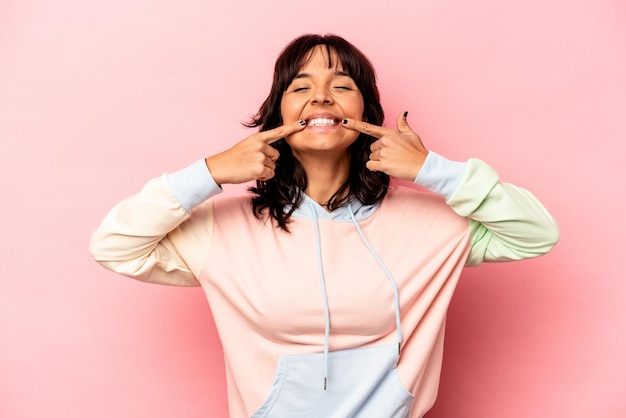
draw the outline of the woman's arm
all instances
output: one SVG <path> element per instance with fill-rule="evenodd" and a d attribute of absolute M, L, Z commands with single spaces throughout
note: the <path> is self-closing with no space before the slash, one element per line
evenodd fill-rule
<path fill-rule="evenodd" d="M 91 253 L 95 260 L 106 268 L 135 279 L 152 283 L 187 286 L 199 286 L 196 276 L 210 244 L 212 229 L 212 203 L 199 204 L 206 199 L 220 192 L 220 187 L 216 185 L 206 167 L 203 159 L 190 166 L 170 175 L 164 175 L 148 182 L 139 193 L 117 204 L 107 215 L 92 236 L 90 246 Z"/>
<path fill-rule="evenodd" d="M 559 230 L 556 222 L 541 203 L 528 191 L 514 185 L 500 182 L 497 173 L 487 164 L 477 159 L 471 159 L 466 163 L 462 163 L 451 161 L 431 151 L 414 182 L 444 196 L 446 201 L 457 214 L 468 218 L 471 235 L 471 251 L 466 265 L 475 266 L 485 262 L 510 261 L 536 257 L 549 252 L 559 239 Z"/>
<path fill-rule="evenodd" d="M 372 125 L 361 121 L 345 120 L 343 126 L 348 129 L 353 129 L 379 138 L 373 143 L 368 168 L 381 171 L 398 178 L 409 180 L 445 197 L 447 202 L 455 212 L 469 220 L 472 248 L 466 264 L 474 266 L 486 261 L 508 261 L 539 256 L 551 250 L 560 237 L 557 223 L 539 201 L 528 191 L 510 184 L 500 182 L 497 173 L 489 166 L 480 160 L 472 159 L 465 163 L 452 161 L 426 149 L 418 135 L 409 127 L 405 113 L 398 116 L 396 130 Z"/>
<path fill-rule="evenodd" d="M 273 142 L 306 127 L 305 121 L 297 121 L 271 130 L 255 133 L 223 152 L 201 160 L 182 170 L 152 180 L 145 185 L 141 192 L 121 202 L 112 209 L 92 235 L 90 249 L 95 260 L 105 267 L 121 274 L 146 282 L 186 286 L 198 286 L 197 277 L 210 247 L 213 225 L 213 206 L 209 198 L 221 192 L 221 184 L 236 184 L 258 179 L 267 179 L 274 176 L 275 161 L 279 156 L 278 151 L 269 145 Z"/>
<path fill-rule="evenodd" d="M 550 251 L 559 240 L 559 229 L 556 222 L 546 209 L 531 192 L 511 184 L 500 182 L 497 173 L 485 163 L 476 159 L 469 159 L 465 172 L 456 189 L 446 201 L 456 213 L 469 219 L 472 247 L 466 265 L 475 266 L 485 262 L 511 261 L 540 256 Z"/>

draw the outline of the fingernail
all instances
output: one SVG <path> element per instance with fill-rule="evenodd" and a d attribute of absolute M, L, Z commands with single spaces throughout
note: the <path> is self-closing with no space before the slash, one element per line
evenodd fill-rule
<path fill-rule="evenodd" d="M 348 123 L 348 119 L 346 118 L 342 120 L 342 124 L 347 125 Z"/>
<path fill-rule="evenodd" d="M 304 120 L 300 120 L 299 123 L 300 126 L 304 126 L 306 125 L 306 121 Z"/>
<path fill-rule="evenodd" d="M 405 111 L 404 113 L 404 117 L 406 120 L 408 113 L 408 111 Z"/>

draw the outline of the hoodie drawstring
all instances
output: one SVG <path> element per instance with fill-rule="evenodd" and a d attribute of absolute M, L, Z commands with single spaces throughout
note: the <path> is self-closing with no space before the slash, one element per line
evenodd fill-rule
<path fill-rule="evenodd" d="M 313 218 L 316 241 L 317 257 L 320 284 L 323 297 L 325 324 L 324 349 L 324 356 L 323 385 L 325 391 L 327 388 L 328 374 L 329 366 L 328 361 L 330 329 L 330 313 L 328 303 L 328 298 L 323 269 L 319 220 L 315 205 L 312 201 L 310 205 Z M 391 284 L 393 289 L 398 348 L 398 356 L 400 355 L 401 345 L 403 336 L 402 335 L 400 311 L 399 294 L 397 285 L 393 277 L 389 271 L 364 235 L 352 210 L 351 204 L 347 206 L 351 219 L 363 242 L 383 271 Z"/>
<path fill-rule="evenodd" d="M 311 210 L 314 220 L 315 234 L 316 238 L 317 258 L 320 283 L 323 296 L 325 323 L 324 352 L 324 368 L 323 372 L 324 382 L 323 381 L 324 391 L 327 387 L 328 369 L 329 336 L 330 332 L 330 314 L 328 304 L 328 297 L 324 277 L 322 260 L 321 249 L 321 243 L 319 225 L 318 217 L 315 206 L 311 202 Z"/>
<path fill-rule="evenodd" d="M 348 205 L 350 216 L 363 242 L 379 265 L 388 279 L 393 289 L 394 299 L 395 315 L 397 332 L 398 352 L 398 356 L 400 355 L 401 345 L 403 338 L 401 326 L 401 321 L 399 297 L 399 291 L 395 280 L 385 265 L 366 238 L 355 217 L 351 205 Z"/>

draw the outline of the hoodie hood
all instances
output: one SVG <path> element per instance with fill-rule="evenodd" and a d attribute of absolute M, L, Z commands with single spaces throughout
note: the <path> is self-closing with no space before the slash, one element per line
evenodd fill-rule
<path fill-rule="evenodd" d="M 328 219 L 341 222 L 353 222 L 353 217 L 359 222 L 366 220 L 374 214 L 380 203 L 376 203 L 372 205 L 365 205 L 356 199 L 348 204 L 329 212 L 321 205 L 304 193 L 304 199 L 299 206 L 294 212 L 292 216 L 305 219 Z M 284 210 L 290 210 L 289 206 Z"/>

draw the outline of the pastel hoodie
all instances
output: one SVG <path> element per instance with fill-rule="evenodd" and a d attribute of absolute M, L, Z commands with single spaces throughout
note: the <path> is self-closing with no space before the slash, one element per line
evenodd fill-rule
<path fill-rule="evenodd" d="M 140 192 L 115 206 L 92 236 L 91 249 L 94 259 L 111 270 L 146 282 L 202 287 L 210 305 L 224 350 L 231 417 L 285 417 L 388 418 L 422 417 L 435 402 L 441 368 L 446 311 L 464 265 L 476 266 L 485 261 L 508 261 L 538 256 L 549 251 L 558 240 L 558 226 L 543 206 L 528 191 L 500 181 L 494 170 L 478 159 L 458 164 L 431 152 L 415 182 L 437 193 L 418 192 L 404 187 L 392 187 L 380 204 L 367 206 L 354 202 L 330 213 L 307 196 L 295 211 L 287 232 L 253 215 L 250 196 L 213 197 L 220 192 L 202 160 L 183 170 L 151 180 Z"/>

